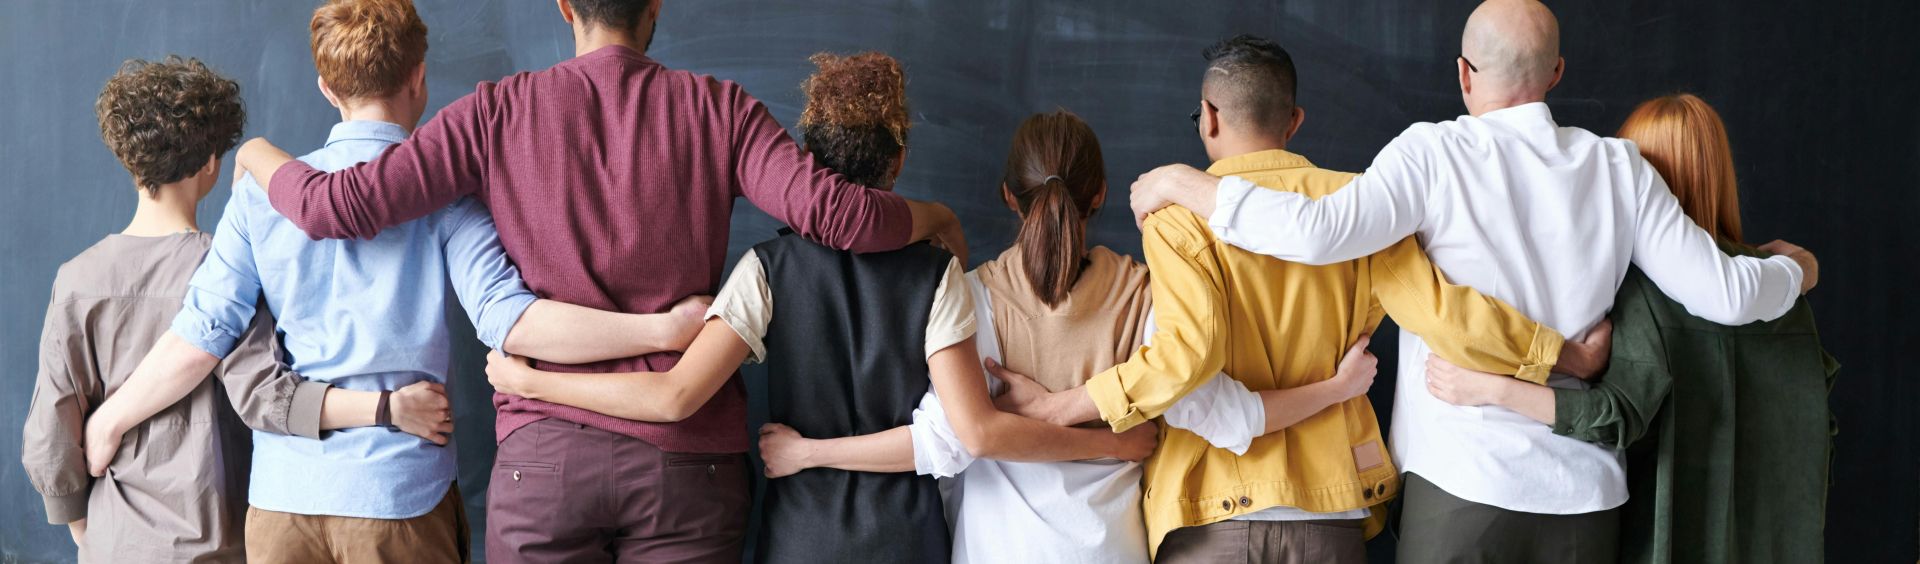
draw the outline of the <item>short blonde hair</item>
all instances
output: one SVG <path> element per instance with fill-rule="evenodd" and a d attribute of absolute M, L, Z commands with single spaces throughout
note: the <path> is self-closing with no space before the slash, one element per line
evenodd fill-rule
<path fill-rule="evenodd" d="M 1691 94 L 1680 93 L 1648 100 L 1637 107 L 1621 126 L 1617 136 L 1636 142 L 1641 153 L 1661 176 L 1678 199 L 1683 211 L 1697 224 L 1716 237 L 1735 242 L 1743 240 L 1736 180 L 1729 142 L 1724 123 L 1716 111 L 1702 99 Z"/>
<path fill-rule="evenodd" d="M 422 63 L 427 49 L 427 29 L 410 0 L 330 0 L 314 12 L 311 22 L 311 49 L 320 77 L 334 94 L 342 99 L 379 98 L 398 93 L 416 67 Z"/>

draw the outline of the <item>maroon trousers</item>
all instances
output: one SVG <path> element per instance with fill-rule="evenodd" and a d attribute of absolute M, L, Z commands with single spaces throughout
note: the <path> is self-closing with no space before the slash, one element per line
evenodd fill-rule
<path fill-rule="evenodd" d="M 745 454 L 694 454 L 665 452 L 639 439 L 555 419 L 547 419 L 517 429 L 499 444 L 488 493 L 486 555 L 490 562 L 707 562 L 737 564 L 741 559 L 745 528 L 750 509 L 749 479 Z"/>

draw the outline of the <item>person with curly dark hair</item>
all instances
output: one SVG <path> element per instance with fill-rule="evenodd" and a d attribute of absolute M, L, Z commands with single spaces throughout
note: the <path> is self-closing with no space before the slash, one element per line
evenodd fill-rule
<path fill-rule="evenodd" d="M 675 421 L 707 402 L 743 361 L 767 362 L 770 422 L 761 436 L 797 433 L 819 438 L 870 435 L 907 426 L 931 386 L 964 448 L 980 456 L 1039 462 L 1111 457 L 1137 461 L 1149 454 L 1156 435 L 1149 424 L 1129 434 L 1057 426 L 999 411 L 991 402 L 974 342 L 976 313 L 960 259 L 924 242 L 893 252 L 858 254 L 831 248 L 789 233 L 754 247 L 737 264 L 716 299 L 706 328 L 671 372 L 550 376 L 499 354 L 490 356 L 489 377 L 499 391 L 641 421 Z M 948 562 L 952 545 L 934 477 L 916 475 L 909 461 L 874 466 L 825 464 L 768 482 L 757 554 L 760 562 Z M 820 70 L 802 85 L 809 101 L 798 124 L 807 152 L 855 181 L 882 188 L 893 186 L 905 159 L 909 126 L 903 74 L 896 60 L 876 52 L 850 56 L 818 55 L 812 58 Z M 892 433 L 877 439 L 905 445 L 904 433 Z M 770 465 L 768 476 L 785 474 Z"/>
<path fill-rule="evenodd" d="M 61 266 L 55 280 L 43 331 L 38 374 L 23 435 L 22 461 L 30 480 L 44 499 L 49 523 L 68 525 L 84 562 L 243 562 L 241 526 L 245 508 L 249 422 L 275 428 L 270 405 L 240 405 L 244 422 L 203 369 L 191 394 L 131 433 L 144 439 L 120 453 L 120 470 L 108 476 L 90 477 L 79 438 L 85 422 L 109 394 L 119 397 L 122 385 L 178 310 L 190 277 L 208 250 L 212 237 L 197 230 L 196 206 L 217 182 L 221 156 L 236 144 L 246 119 L 238 85 L 196 60 L 173 56 L 161 61 L 129 60 L 111 77 L 95 102 L 103 141 L 130 174 L 138 201 L 131 223 Z M 213 371 L 229 391 L 270 384 L 285 373 L 273 354 L 270 323 L 246 335 L 230 361 Z"/>

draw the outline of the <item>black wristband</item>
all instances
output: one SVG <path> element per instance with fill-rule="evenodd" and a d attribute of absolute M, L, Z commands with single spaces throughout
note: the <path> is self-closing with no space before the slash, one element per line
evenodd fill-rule
<path fill-rule="evenodd" d="M 375 425 L 392 430 L 394 426 L 391 421 L 390 404 L 390 399 L 391 391 L 386 390 L 382 390 L 377 401 L 375 419 Z"/>

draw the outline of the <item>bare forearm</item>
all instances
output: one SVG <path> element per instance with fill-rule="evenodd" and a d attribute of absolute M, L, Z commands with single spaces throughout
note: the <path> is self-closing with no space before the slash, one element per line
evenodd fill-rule
<path fill-rule="evenodd" d="M 1503 380 L 1496 404 L 1513 410 L 1539 422 L 1550 426 L 1555 424 L 1556 416 L 1556 407 L 1553 389 L 1543 385 L 1508 379 Z"/>
<path fill-rule="evenodd" d="M 912 200 L 907 201 L 912 219 L 912 241 L 919 241 L 928 240 L 950 229 L 958 223 L 957 217 L 950 209 L 943 205 L 935 203 Z"/>
<path fill-rule="evenodd" d="M 256 138 L 245 143 L 235 154 L 236 165 L 244 169 L 253 176 L 263 189 L 270 190 L 272 177 L 283 165 L 292 160 L 292 156 L 263 138 Z"/>
<path fill-rule="evenodd" d="M 329 388 L 324 399 L 320 419 L 321 430 L 334 430 L 348 428 L 375 426 L 379 392 L 375 392 Z"/>
<path fill-rule="evenodd" d="M 1181 206 L 1206 219 L 1210 219 L 1215 207 L 1215 200 L 1219 178 L 1203 173 L 1195 175 L 1183 176 L 1169 186 L 1163 193 L 1167 200 Z"/>
<path fill-rule="evenodd" d="M 810 467 L 832 468 L 850 471 L 885 473 L 906 472 L 915 471 L 911 434 L 909 427 L 901 426 L 878 433 L 849 437 L 811 440 L 808 458 Z"/>
<path fill-rule="evenodd" d="M 1046 397 L 1044 411 L 1049 414 L 1046 422 L 1060 426 L 1071 426 L 1100 419 L 1098 408 L 1084 387 L 1076 387 L 1071 389 L 1053 393 Z"/>
<path fill-rule="evenodd" d="M 1338 391 L 1329 381 L 1321 381 L 1294 388 L 1259 391 L 1265 412 L 1266 424 L 1262 434 L 1271 434 L 1295 425 L 1337 403 L 1342 400 Z"/>
<path fill-rule="evenodd" d="M 671 314 L 625 314 L 609 312 L 543 299 L 533 303 L 510 330 L 505 342 L 505 350 L 509 353 L 557 363 L 578 364 L 633 357 L 671 349 Z"/>
<path fill-rule="evenodd" d="M 1089 429 L 1065 427 L 1004 412 L 994 411 L 981 418 L 978 429 L 961 437 L 975 456 L 1016 462 L 1050 462 L 1084 460 L 1111 457 L 1116 450 L 1117 435 L 1105 429 Z"/>
<path fill-rule="evenodd" d="M 567 373 L 534 371 L 512 393 L 531 399 L 575 407 L 611 416 L 640 421 L 671 422 L 682 419 L 692 410 L 685 407 L 694 392 L 681 385 L 675 385 L 675 376 L 671 373 Z"/>
<path fill-rule="evenodd" d="M 100 419 L 112 429 L 123 433 L 182 399 L 203 381 L 219 363 L 219 359 L 195 347 L 171 332 L 167 332 L 143 359 L 134 372 L 92 416 Z"/>

